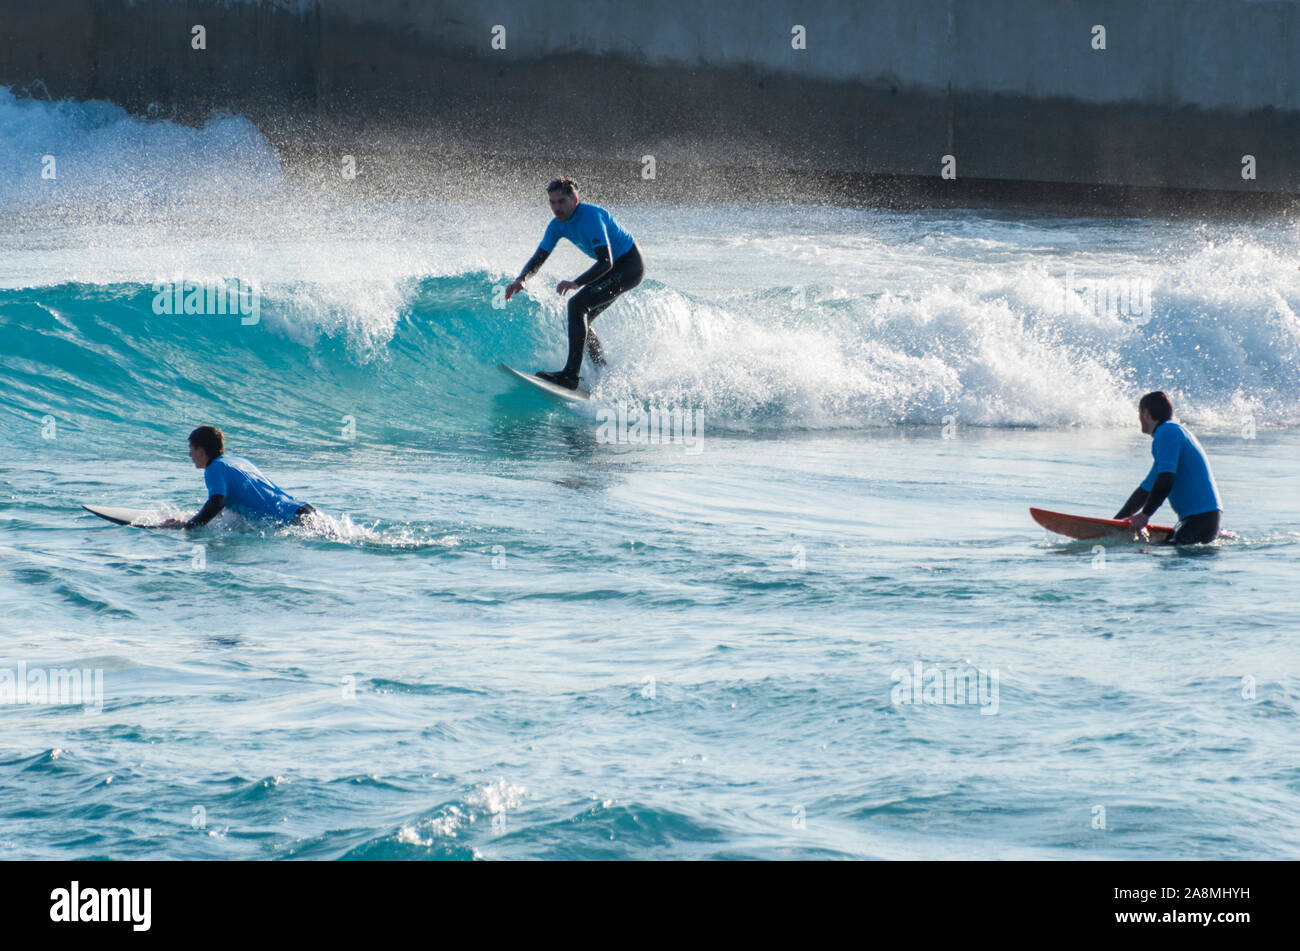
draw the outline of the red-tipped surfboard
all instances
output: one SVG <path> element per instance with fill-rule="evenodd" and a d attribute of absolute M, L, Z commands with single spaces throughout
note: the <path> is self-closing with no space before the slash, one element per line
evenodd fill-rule
<path fill-rule="evenodd" d="M 1039 524 L 1050 531 L 1078 540 L 1087 540 L 1118 536 L 1127 536 L 1131 538 L 1134 534 L 1125 520 L 1094 518 L 1060 513 L 1031 507 L 1029 510 L 1032 518 Z M 1172 527 L 1149 524 L 1145 528 L 1151 541 L 1158 542 L 1166 541 L 1174 531 Z"/>

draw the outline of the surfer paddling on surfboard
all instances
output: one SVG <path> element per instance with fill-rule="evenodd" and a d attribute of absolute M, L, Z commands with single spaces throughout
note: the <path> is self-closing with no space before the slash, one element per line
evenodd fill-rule
<path fill-rule="evenodd" d="M 535 376 L 569 389 L 577 389 L 584 346 L 596 368 L 605 364 L 601 343 L 590 329 L 590 323 L 620 295 L 640 283 L 644 275 L 644 266 L 639 250 L 632 237 L 618 225 L 608 211 L 598 205 L 579 201 L 577 183 L 569 178 L 560 178 L 548 183 L 547 192 L 554 218 L 548 225 L 538 248 L 515 281 L 506 290 L 506 301 L 522 289 L 526 280 L 540 268 L 563 236 L 596 261 L 593 266 L 573 280 L 559 282 L 555 290 L 562 296 L 571 290 L 581 288 L 568 303 L 569 350 L 566 365 L 559 371 L 539 371 Z"/>
<path fill-rule="evenodd" d="M 205 525 L 227 507 L 248 518 L 267 518 L 284 523 L 301 524 L 316 511 L 312 506 L 295 499 L 269 480 L 250 462 L 244 458 L 225 455 L 224 435 L 219 428 L 205 425 L 195 429 L 189 436 L 189 455 L 196 468 L 202 469 L 209 497 L 199 512 L 187 521 L 170 519 L 157 527 L 192 529 Z"/>
<path fill-rule="evenodd" d="M 1219 535 L 1222 504 L 1205 453 L 1195 437 L 1178 423 L 1172 422 L 1173 404 L 1164 392 L 1151 392 L 1142 397 L 1139 403 L 1139 417 L 1143 433 L 1152 436 L 1153 465 L 1147 476 L 1116 515 L 1116 519 L 1127 519 L 1134 532 L 1141 531 L 1167 497 L 1179 520 L 1168 544 L 1199 544 L 1212 542 Z"/>

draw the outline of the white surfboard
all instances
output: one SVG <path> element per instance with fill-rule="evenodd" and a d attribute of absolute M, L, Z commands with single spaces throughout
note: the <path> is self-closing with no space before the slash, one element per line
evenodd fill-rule
<path fill-rule="evenodd" d="M 162 520 L 152 510 L 114 507 L 94 506 L 82 504 L 82 508 L 89 512 L 114 524 L 145 528 L 158 527 L 158 523 Z"/>
<path fill-rule="evenodd" d="M 571 390 L 540 378 L 534 375 L 517 370 L 504 363 L 499 363 L 498 368 L 505 374 L 518 382 L 547 396 L 569 404 L 576 404 L 590 400 L 590 391 L 580 388 Z"/>

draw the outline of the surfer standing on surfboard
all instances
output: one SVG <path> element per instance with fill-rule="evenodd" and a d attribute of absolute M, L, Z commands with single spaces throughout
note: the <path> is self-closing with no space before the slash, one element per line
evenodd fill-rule
<path fill-rule="evenodd" d="M 1174 544 L 1198 544 L 1211 542 L 1219 535 L 1222 506 L 1215 482 L 1203 449 L 1193 435 L 1179 424 L 1172 422 L 1173 404 L 1164 392 L 1151 392 L 1142 397 L 1139 403 L 1139 417 L 1143 433 L 1152 436 L 1153 465 L 1147 476 L 1116 515 L 1116 519 L 1128 519 L 1133 532 L 1141 531 L 1167 497 L 1179 520 L 1168 542 Z"/>
<path fill-rule="evenodd" d="M 192 529 L 206 524 L 227 507 L 246 517 L 265 518 L 299 525 L 317 510 L 312 506 L 295 499 L 269 480 L 247 459 L 225 455 L 224 436 L 220 428 L 204 425 L 195 429 L 189 436 L 189 455 L 196 468 L 203 469 L 209 497 L 200 511 L 187 521 L 169 519 L 158 527 Z"/>
<path fill-rule="evenodd" d="M 589 202 L 579 202 L 577 182 L 569 178 L 560 178 L 548 183 L 547 192 L 554 218 L 548 225 L 538 248 L 515 281 L 506 289 L 506 301 L 522 289 L 526 280 L 541 267 L 563 236 L 596 261 L 594 265 L 572 281 L 560 281 L 555 290 L 562 296 L 572 289 L 582 288 L 568 303 L 569 352 L 565 367 L 557 371 L 539 371 L 535 376 L 569 389 L 577 389 L 584 344 L 594 366 L 600 367 L 605 363 L 600 342 L 590 330 L 590 323 L 620 295 L 640 283 L 644 275 L 644 264 L 634 239 L 618 225 L 607 210 Z"/>

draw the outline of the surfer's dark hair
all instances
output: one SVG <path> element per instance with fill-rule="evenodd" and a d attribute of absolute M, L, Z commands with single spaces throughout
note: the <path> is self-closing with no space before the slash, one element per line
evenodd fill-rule
<path fill-rule="evenodd" d="M 554 179 L 548 184 L 547 189 L 548 194 L 555 191 L 560 191 L 566 195 L 577 197 L 578 186 L 576 181 L 567 177 Z"/>
<path fill-rule="evenodd" d="M 1173 404 L 1167 395 L 1162 391 L 1156 391 L 1144 395 L 1139 402 L 1139 409 L 1145 409 L 1156 421 L 1161 422 L 1169 421 L 1173 415 Z"/>
<path fill-rule="evenodd" d="M 203 425 L 193 430 L 189 436 L 189 444 L 193 447 L 197 447 L 203 449 L 209 459 L 214 459 L 224 453 L 224 435 L 219 428 L 208 425 Z"/>

